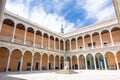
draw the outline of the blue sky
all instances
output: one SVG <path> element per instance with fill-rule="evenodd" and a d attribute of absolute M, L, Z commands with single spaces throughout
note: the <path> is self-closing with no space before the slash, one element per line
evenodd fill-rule
<path fill-rule="evenodd" d="M 115 17 L 115 13 L 114 8 L 112 2 L 112 0 L 7 0 L 6 9 L 20 16 L 30 20 L 40 25 L 45 27 L 46 28 L 56 32 L 60 32 L 61 24 L 63 24 L 65 32 L 66 33 L 77 29 L 80 28 L 93 24 L 99 22 Z"/>

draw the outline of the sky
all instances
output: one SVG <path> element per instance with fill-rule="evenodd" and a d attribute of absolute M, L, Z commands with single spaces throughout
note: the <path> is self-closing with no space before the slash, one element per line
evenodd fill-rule
<path fill-rule="evenodd" d="M 116 17 L 114 9 L 112 2 L 112 0 L 7 0 L 6 7 L 5 6 L 6 10 L 7 10 L 27 19 L 40 25 L 52 31 L 60 33 L 61 25 L 63 25 L 64 31 L 66 33 L 67 33 L 80 28 L 93 24 L 106 20 Z"/>

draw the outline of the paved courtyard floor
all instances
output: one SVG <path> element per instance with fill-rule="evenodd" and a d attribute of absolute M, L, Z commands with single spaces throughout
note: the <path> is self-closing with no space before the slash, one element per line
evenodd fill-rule
<path fill-rule="evenodd" d="M 84 71 L 80 70 L 75 71 L 79 73 L 75 74 L 56 74 L 56 71 L 30 71 L 14 72 L 0 72 L 0 80 L 120 80 L 120 70 L 108 70 L 110 71 L 106 70 L 102 71 L 103 70 L 82 70 Z"/>

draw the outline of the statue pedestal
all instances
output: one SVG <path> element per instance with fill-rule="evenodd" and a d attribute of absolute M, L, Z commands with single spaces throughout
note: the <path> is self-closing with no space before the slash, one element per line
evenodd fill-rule
<path fill-rule="evenodd" d="M 56 72 L 56 73 L 61 74 L 73 74 L 78 73 L 72 70 L 69 70 L 69 61 L 65 60 L 64 63 L 64 69 Z"/>

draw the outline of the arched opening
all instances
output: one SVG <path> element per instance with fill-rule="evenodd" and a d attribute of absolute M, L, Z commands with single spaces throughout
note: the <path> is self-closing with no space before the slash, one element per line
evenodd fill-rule
<path fill-rule="evenodd" d="M 54 69 L 54 56 L 51 54 L 49 57 L 49 68 L 50 70 Z"/>
<path fill-rule="evenodd" d="M 44 53 L 42 56 L 42 70 L 47 70 L 48 62 L 48 55 Z"/>
<path fill-rule="evenodd" d="M 116 70 L 116 66 L 114 54 L 111 52 L 107 52 L 105 55 L 106 61 L 107 69 L 112 70 Z"/>
<path fill-rule="evenodd" d="M 64 48 L 63 41 L 61 38 L 60 43 L 60 50 L 62 50 L 63 52 Z"/>
<path fill-rule="evenodd" d="M 120 28 L 116 27 L 114 27 L 111 31 L 114 43 L 116 46 L 120 41 Z"/>
<path fill-rule="evenodd" d="M 108 30 L 103 30 L 101 33 L 102 40 L 103 44 L 103 46 L 107 46 L 111 45 L 110 35 Z"/>
<path fill-rule="evenodd" d="M 7 41 L 11 41 L 12 39 L 13 34 L 14 26 L 15 25 L 13 21 L 9 19 L 4 19 L 2 26 L 2 28 L 0 34 L 0 39 L 3 40 Z"/>
<path fill-rule="evenodd" d="M 96 67 L 98 70 L 102 70 L 105 69 L 104 63 L 104 59 L 102 54 L 100 53 L 98 53 L 95 55 Z"/>
<path fill-rule="evenodd" d="M 20 69 L 20 65 L 21 61 L 22 53 L 20 50 L 16 49 L 12 51 L 10 63 L 9 67 L 11 71 L 19 71 Z"/>
<path fill-rule="evenodd" d="M 7 63 L 8 62 L 9 50 L 5 47 L 0 47 L 0 71 L 6 71 Z M 9 70 L 10 70 L 10 69 L 9 68 Z"/>
<path fill-rule="evenodd" d="M 84 38 L 85 42 L 85 48 L 87 49 L 92 48 L 91 38 L 89 34 L 87 34 L 87 36 L 86 34 Z"/>
<path fill-rule="evenodd" d="M 73 38 L 71 40 L 71 48 L 74 52 L 76 49 L 76 40 L 77 39 Z"/>
<path fill-rule="evenodd" d="M 63 69 L 64 67 L 64 57 L 62 55 L 61 57 L 60 61 L 61 59 L 60 64 L 60 68 Z"/>
<path fill-rule="evenodd" d="M 89 54 L 86 56 L 87 62 L 87 67 L 90 71 L 91 70 L 95 69 L 93 57 L 91 54 Z"/>
<path fill-rule="evenodd" d="M 77 58 L 75 55 L 73 56 L 72 57 L 72 69 L 78 69 Z"/>
<path fill-rule="evenodd" d="M 86 69 L 85 62 L 85 57 L 82 55 L 80 55 L 79 58 L 79 68 L 82 69 Z"/>
<path fill-rule="evenodd" d="M 48 34 L 44 33 L 43 40 L 43 47 L 44 49 L 48 49 Z"/>
<path fill-rule="evenodd" d="M 36 32 L 36 33 L 35 46 L 40 47 L 41 47 L 42 34 L 38 29 Z"/>
<path fill-rule="evenodd" d="M 23 59 L 22 70 L 24 71 L 28 70 L 27 71 L 31 70 L 31 66 L 32 54 L 30 51 L 26 51 L 24 54 Z"/>
<path fill-rule="evenodd" d="M 80 37 L 79 36 L 77 40 L 78 42 L 78 50 L 82 50 L 83 48 L 83 40 L 81 36 Z"/>
<path fill-rule="evenodd" d="M 69 51 L 70 51 L 70 42 L 71 41 L 67 40 L 65 42 L 66 49 L 64 50 Z"/>
<path fill-rule="evenodd" d="M 54 37 L 52 36 L 50 36 L 50 49 L 53 50 L 54 50 Z"/>
<path fill-rule="evenodd" d="M 117 63 L 120 70 L 120 52 L 119 50 L 116 54 L 118 63 Z"/>
<path fill-rule="evenodd" d="M 59 57 L 60 56 L 56 55 L 55 60 L 55 69 L 59 69 Z"/>
<path fill-rule="evenodd" d="M 101 46 L 100 43 L 100 39 L 99 34 L 100 33 L 96 32 L 92 34 L 93 42 L 93 47 L 96 48 L 97 48 Z"/>
<path fill-rule="evenodd" d="M 24 43 L 24 38 L 25 30 L 25 26 L 23 24 L 19 23 L 16 25 L 16 29 L 14 38 L 14 42 L 21 44 Z"/>
<path fill-rule="evenodd" d="M 27 27 L 26 39 L 26 44 L 29 45 L 33 45 L 34 33 L 34 32 L 33 28 L 29 27 L 28 29 Z"/>
<path fill-rule="evenodd" d="M 56 47 L 56 51 L 60 50 L 59 49 L 59 39 L 57 37 L 55 40 Z"/>
<path fill-rule="evenodd" d="M 67 59 L 69 62 L 69 69 L 71 69 L 71 60 L 69 56 L 68 55 Z"/>
<path fill-rule="evenodd" d="M 41 58 L 40 60 L 41 57 L 40 53 L 36 52 L 34 55 L 33 66 L 33 70 L 40 70 L 40 62 Z"/>

